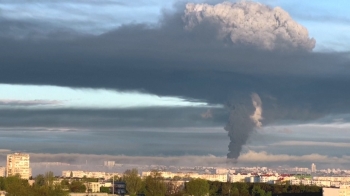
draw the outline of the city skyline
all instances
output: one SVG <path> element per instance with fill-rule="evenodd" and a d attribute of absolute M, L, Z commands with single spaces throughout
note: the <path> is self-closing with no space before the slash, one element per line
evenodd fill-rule
<path fill-rule="evenodd" d="M 138 161 L 184 165 L 198 163 L 225 165 L 227 153 L 238 160 L 237 164 L 278 166 L 283 164 L 292 166 L 316 164 L 319 168 L 336 167 L 345 168 L 350 162 L 349 148 L 350 136 L 349 93 L 350 57 L 349 17 L 346 8 L 350 2 L 329 3 L 329 1 L 303 2 L 272 0 L 240 1 L 205 1 L 197 0 L 193 2 L 177 1 L 126 2 L 114 0 L 97 3 L 93 1 L 71 1 L 55 2 L 15 0 L 0 2 L 1 31 L 0 62 L 1 70 L 0 76 L 0 158 L 17 151 L 31 154 L 31 159 L 35 161 L 56 161 L 74 163 L 89 159 L 94 160 L 106 158 L 117 161 L 124 159 L 128 162 Z M 247 20 L 239 21 L 240 17 L 226 17 L 225 13 L 239 13 L 238 9 L 247 10 L 245 17 L 264 25 L 258 30 L 250 31 L 256 27 Z M 279 31 L 270 31 L 269 26 L 282 21 Z M 232 135 L 230 149 L 228 132 Z M 209 12 L 216 5 L 221 8 Z M 256 17 L 257 13 L 267 17 Z"/>

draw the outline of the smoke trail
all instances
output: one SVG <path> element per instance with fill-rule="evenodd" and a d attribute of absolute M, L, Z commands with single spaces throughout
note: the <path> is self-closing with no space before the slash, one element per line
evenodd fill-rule
<path fill-rule="evenodd" d="M 255 112 L 250 117 L 253 121 L 255 123 L 256 127 L 260 128 L 262 124 L 261 121 L 263 119 L 262 116 L 262 103 L 260 98 L 258 94 L 254 93 L 253 93 L 251 97 L 252 97 L 252 101 L 253 105 L 255 108 Z"/>
<path fill-rule="evenodd" d="M 251 96 L 253 105 L 255 109 L 254 113 L 251 115 L 247 108 L 251 109 L 243 104 L 238 104 L 234 106 L 229 106 L 230 114 L 229 121 L 225 127 L 225 130 L 228 131 L 228 135 L 230 139 L 229 147 L 229 153 L 227 154 L 227 158 L 236 160 L 240 154 L 243 145 L 245 144 L 254 128 L 254 126 L 261 127 L 262 123 L 261 124 L 262 116 L 262 102 L 258 94 L 254 93 Z"/>

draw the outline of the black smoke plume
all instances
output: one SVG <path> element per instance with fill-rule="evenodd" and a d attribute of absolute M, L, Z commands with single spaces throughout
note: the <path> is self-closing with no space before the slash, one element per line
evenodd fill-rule
<path fill-rule="evenodd" d="M 228 147 L 229 149 L 229 153 L 227 154 L 227 158 L 232 159 L 237 159 L 242 149 L 242 147 L 246 142 L 251 132 L 253 131 L 254 125 L 250 118 L 250 112 L 245 105 L 246 104 L 241 103 L 240 104 L 228 106 L 230 110 L 230 114 L 228 123 L 225 127 L 225 129 L 228 133 L 229 139 L 230 137 L 230 142 Z"/>

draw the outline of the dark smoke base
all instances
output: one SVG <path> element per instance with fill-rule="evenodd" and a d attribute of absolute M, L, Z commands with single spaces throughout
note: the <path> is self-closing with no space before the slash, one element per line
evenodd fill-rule
<path fill-rule="evenodd" d="M 250 134 L 253 130 L 254 126 L 251 120 L 249 115 L 248 110 L 244 104 L 237 104 L 239 105 L 229 107 L 231 111 L 230 114 L 229 121 L 226 126 L 224 130 L 228 131 L 228 135 L 230 139 L 230 142 L 228 147 L 229 149 L 229 153 L 227 154 L 227 158 L 236 160 L 239 156 L 242 149 L 242 147 L 246 142 L 247 141 Z"/>

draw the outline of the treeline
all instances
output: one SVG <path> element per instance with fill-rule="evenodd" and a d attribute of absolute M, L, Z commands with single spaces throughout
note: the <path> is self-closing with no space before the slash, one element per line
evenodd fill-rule
<path fill-rule="evenodd" d="M 221 182 L 214 182 L 201 179 L 191 179 L 183 183 L 176 178 L 172 179 L 164 179 L 159 172 L 155 171 L 151 172 L 151 175 L 141 179 L 136 169 L 124 171 L 123 176 L 114 178 L 115 181 L 126 183 L 126 190 L 130 196 L 142 195 L 147 196 L 222 196 L 294 196 L 295 195 L 322 196 L 322 188 L 315 186 L 293 185 L 286 184 L 274 185 L 262 183 L 245 183 L 241 182 L 237 183 Z M 48 172 L 43 175 L 39 175 L 34 178 L 34 182 L 31 187 L 27 180 L 20 179 L 20 176 L 0 177 L 0 190 L 8 191 L 8 196 L 20 196 L 24 195 L 29 196 L 68 196 L 70 192 L 86 192 L 87 188 L 83 183 L 92 182 L 97 182 L 98 179 L 85 178 L 79 179 L 59 179 L 54 177 L 52 172 Z M 109 192 L 112 190 L 107 187 L 101 187 L 100 192 Z"/>
<path fill-rule="evenodd" d="M 229 196 L 227 195 L 234 196 L 272 196 L 277 195 L 281 196 L 286 195 L 318 195 L 322 196 L 322 188 L 315 186 L 293 185 L 286 184 L 280 185 L 276 184 L 256 183 L 250 183 L 238 182 L 234 183 L 212 182 L 208 181 L 209 187 L 209 191 L 210 195 L 217 196 Z"/>
<path fill-rule="evenodd" d="M 82 192 L 82 193 L 86 191 L 86 187 L 83 182 L 87 182 L 91 179 L 60 180 L 56 177 L 54 177 L 53 172 L 48 172 L 43 175 L 40 174 L 33 179 L 34 181 L 32 185 L 30 185 L 28 180 L 21 179 L 19 175 L 7 177 L 0 177 L 0 190 L 6 191 L 8 193 L 7 196 L 25 196 L 23 195 L 30 196 L 68 196 L 70 192 Z"/>
<path fill-rule="evenodd" d="M 8 193 L 7 196 L 25 196 L 23 195 L 30 196 L 68 196 L 69 194 L 67 190 L 64 190 L 60 183 L 54 183 L 54 177 L 52 172 L 49 172 L 44 175 L 40 175 L 35 178 L 35 181 L 31 187 L 28 181 L 29 180 L 21 179 L 19 175 L 7 177 L 0 177 L 0 190 L 6 191 Z"/>
<path fill-rule="evenodd" d="M 322 196 L 322 188 L 317 186 L 291 185 L 287 184 L 275 185 L 263 183 L 247 183 L 239 182 L 241 183 L 218 182 L 217 181 L 213 182 L 202 179 L 191 179 L 182 186 L 177 183 L 178 179 L 164 179 L 159 172 L 153 171 L 150 176 L 143 179 L 140 178 L 136 169 L 126 171 L 122 177 L 118 180 L 125 182 L 127 191 L 132 196 L 138 195 L 153 196 L 208 196 L 206 195 L 215 196 L 270 196 L 281 195 L 279 196 L 288 195 L 305 195 Z"/>

